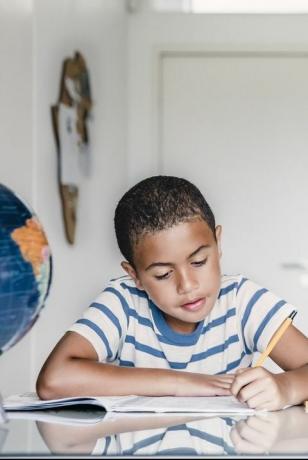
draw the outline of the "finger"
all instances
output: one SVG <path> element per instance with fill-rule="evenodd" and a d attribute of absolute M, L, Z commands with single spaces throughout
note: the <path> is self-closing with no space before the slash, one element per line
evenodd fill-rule
<path fill-rule="evenodd" d="M 252 416 L 250 416 L 247 420 L 247 424 L 253 429 L 261 433 L 265 433 L 272 429 L 272 424 L 266 412 L 264 413 L 261 412 L 257 414 Z"/>
<path fill-rule="evenodd" d="M 242 439 L 247 441 L 251 443 L 259 445 L 260 443 L 255 441 L 258 436 L 256 436 L 256 431 L 248 425 L 246 420 L 242 420 L 236 425 L 238 433 Z M 260 437 L 260 432 L 259 435 Z"/>
<path fill-rule="evenodd" d="M 229 396 L 231 395 L 231 391 L 230 388 L 219 388 L 219 387 L 215 389 L 214 395 L 217 396 Z"/>
<path fill-rule="evenodd" d="M 235 378 L 220 378 L 215 380 L 218 380 L 216 381 L 224 382 L 233 383 L 234 379 Z"/>
<path fill-rule="evenodd" d="M 264 390 L 264 386 L 262 380 L 257 380 L 241 388 L 241 389 L 236 396 L 240 402 L 246 403 L 256 396 Z"/>
<path fill-rule="evenodd" d="M 230 394 L 231 392 L 231 383 L 225 382 L 220 382 L 217 386 L 221 388 L 225 388 L 230 390 Z"/>
<path fill-rule="evenodd" d="M 216 383 L 222 385 L 228 385 L 230 388 L 233 382 L 232 380 L 220 380 Z"/>
<path fill-rule="evenodd" d="M 260 453 L 264 452 L 264 450 L 260 450 L 260 447 L 250 443 L 242 438 L 238 432 L 237 428 L 237 424 L 235 427 L 233 427 L 230 433 L 230 438 L 233 444 L 235 450 L 239 453 Z"/>
<path fill-rule="evenodd" d="M 233 380 L 227 379 L 215 379 L 211 381 L 213 385 L 222 386 L 226 387 L 231 388 L 231 386 L 233 382 Z"/>
<path fill-rule="evenodd" d="M 237 425 L 238 432 L 243 440 L 244 440 L 258 447 L 267 450 L 271 442 L 268 439 L 268 429 L 266 433 L 265 432 L 261 432 L 252 428 L 248 425 L 247 421 L 243 421 Z"/>
<path fill-rule="evenodd" d="M 217 377 L 219 380 L 226 381 L 233 381 L 235 377 L 234 375 L 225 375 Z"/>
<path fill-rule="evenodd" d="M 246 402 L 250 408 L 256 409 L 260 410 L 265 408 L 265 406 L 269 404 L 271 402 L 268 398 L 268 394 L 266 392 L 262 391 L 259 392 L 259 393 L 246 400 Z"/>
<path fill-rule="evenodd" d="M 237 395 L 241 389 L 243 387 L 256 380 L 264 375 L 261 368 L 254 368 L 252 369 L 246 369 L 241 373 L 237 375 L 236 376 L 233 382 L 231 390 L 232 390 L 232 395 L 237 396 Z"/>
<path fill-rule="evenodd" d="M 232 377 L 233 380 L 235 376 L 235 373 L 231 372 L 230 374 L 225 374 L 224 373 L 225 377 Z"/>

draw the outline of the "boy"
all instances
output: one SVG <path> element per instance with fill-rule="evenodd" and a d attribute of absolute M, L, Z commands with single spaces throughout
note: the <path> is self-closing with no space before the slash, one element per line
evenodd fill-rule
<path fill-rule="evenodd" d="M 121 265 L 128 275 L 112 281 L 57 344 L 41 370 L 37 383 L 37 393 L 44 399 L 77 395 L 151 395 L 200 396 L 233 394 L 252 408 L 276 410 L 288 405 L 299 404 L 308 398 L 308 339 L 291 324 L 270 356 L 285 372 L 273 374 L 263 368 L 250 368 L 254 351 L 263 352 L 277 329 L 294 307 L 242 276 L 220 276 L 221 226 L 215 226 L 214 215 L 201 193 L 194 185 L 183 179 L 167 176 L 154 176 L 142 181 L 129 190 L 118 203 L 115 213 L 115 229 L 119 247 L 126 260 Z"/>

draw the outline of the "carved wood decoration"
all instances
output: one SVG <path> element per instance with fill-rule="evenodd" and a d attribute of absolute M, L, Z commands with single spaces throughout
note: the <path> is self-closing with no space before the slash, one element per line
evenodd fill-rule
<path fill-rule="evenodd" d="M 53 128 L 56 142 L 58 159 L 58 180 L 66 238 L 70 244 L 74 244 L 75 238 L 77 218 L 78 196 L 82 175 L 88 175 L 90 171 L 89 137 L 88 136 L 87 123 L 92 105 L 89 77 L 85 60 L 80 52 L 76 52 L 74 57 L 65 59 L 63 63 L 58 104 L 51 107 Z"/>

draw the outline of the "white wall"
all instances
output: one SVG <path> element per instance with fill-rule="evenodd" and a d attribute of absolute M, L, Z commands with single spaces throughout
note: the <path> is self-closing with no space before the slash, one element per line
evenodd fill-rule
<path fill-rule="evenodd" d="M 139 12 L 134 13 L 129 16 L 128 27 L 128 141 L 127 145 L 129 162 L 129 179 L 131 184 L 141 177 L 160 170 L 160 131 L 161 101 L 159 92 L 161 87 L 161 76 L 159 66 L 160 53 L 171 51 L 242 51 L 299 50 L 308 51 L 308 15 L 281 15 L 209 14 L 155 13 L 141 7 Z"/>
<path fill-rule="evenodd" d="M 191 110 L 189 124 L 178 108 L 184 105 L 183 101 L 191 99 L 197 104 L 207 104 L 198 94 L 198 87 L 194 86 L 195 99 L 190 93 L 187 82 L 180 88 L 185 96 L 181 99 L 181 91 L 174 91 L 186 77 L 195 71 L 189 64 L 198 53 L 224 52 L 226 56 L 233 52 L 258 53 L 287 52 L 291 57 L 293 52 L 304 52 L 307 58 L 308 44 L 308 15 L 196 15 L 176 13 L 155 13 L 142 9 L 129 17 L 128 38 L 128 136 L 129 180 L 131 184 L 149 174 L 161 173 L 176 174 L 181 169 L 191 180 L 199 174 L 199 180 L 196 184 L 208 190 L 211 181 L 204 182 L 206 175 L 200 172 L 210 169 L 205 156 L 200 153 L 198 165 L 194 156 L 194 137 L 198 132 L 198 125 L 195 133 L 194 122 L 202 126 L 197 114 L 201 114 L 201 109 L 196 110 L 195 119 Z M 223 233 L 223 254 L 232 252 L 225 249 L 225 241 L 231 242 L 230 247 L 239 249 L 231 263 L 223 257 L 222 266 L 234 266 L 240 261 L 246 260 L 246 267 L 238 266 L 237 271 L 251 277 L 298 307 L 300 313 L 294 323 L 307 334 L 308 328 L 308 314 L 307 309 L 308 289 L 300 285 L 299 272 L 284 271 L 281 267 L 282 262 L 297 262 L 302 257 L 307 260 L 307 238 L 304 224 L 298 231 L 296 226 L 307 214 L 306 195 L 300 196 L 300 187 L 288 187 L 285 195 L 269 195 L 266 202 L 267 208 L 273 210 L 265 225 L 261 225 L 264 214 L 257 187 L 250 191 L 250 203 L 254 203 L 254 214 L 249 223 L 249 212 L 243 218 L 249 230 L 242 234 L 238 229 L 239 219 L 229 216 L 229 234 Z M 293 128 L 292 122 L 288 126 L 288 132 L 282 122 L 277 129 L 277 139 L 283 144 L 283 136 L 288 136 L 284 151 L 278 149 L 272 142 L 274 128 L 268 128 L 268 135 L 262 138 L 265 147 L 262 153 L 269 152 L 266 158 L 266 169 L 275 171 L 277 154 L 285 154 L 284 163 L 290 165 L 289 174 L 295 174 L 296 168 L 292 167 L 294 161 L 300 163 L 299 169 L 305 170 L 304 161 L 305 149 L 296 150 L 295 145 L 300 137 L 303 143 L 307 138 L 307 120 L 302 116 L 302 124 Z M 183 76 L 180 69 L 174 72 L 168 81 L 168 88 L 172 90 L 168 96 L 164 78 L 164 64 L 180 55 L 187 60 L 187 75 Z M 213 145 L 217 144 L 220 122 L 224 133 L 225 114 L 220 117 L 218 112 L 220 105 L 212 101 L 214 109 L 213 116 L 204 111 L 204 117 L 208 116 L 215 125 Z M 217 159 L 211 150 L 211 171 L 215 171 L 216 165 L 228 164 L 230 152 L 224 145 Z M 251 243 L 266 241 L 270 245 L 262 244 L 259 248 L 259 263 L 250 263 Z M 289 206 L 299 218 L 291 219 L 281 228 L 282 215 Z M 232 120 L 241 120 L 245 113 L 240 104 L 233 104 Z M 225 190 L 223 206 L 233 209 L 230 194 Z M 224 195 L 222 189 L 215 195 L 215 188 L 219 181 L 212 178 L 213 187 L 209 192 L 217 197 Z M 306 188 L 304 174 L 297 174 L 293 179 Z M 296 239 L 298 249 L 292 251 L 287 242 L 288 238 Z M 183 129 L 189 129 L 191 137 L 187 134 L 188 143 L 183 143 Z M 194 83 L 203 84 L 201 75 L 196 72 Z M 168 115 L 182 121 L 167 124 Z M 173 105 L 170 98 L 171 93 L 179 103 Z M 252 152 L 257 144 L 251 136 Z M 228 78 L 228 70 L 224 69 L 222 78 Z M 253 217 L 259 221 L 259 227 L 253 224 Z M 233 157 L 235 162 L 240 162 L 240 155 Z M 261 262 L 263 252 L 263 263 L 267 264 L 267 273 Z M 244 269 L 250 264 L 251 268 L 248 274 Z M 305 103 L 301 101 L 303 109 L 306 113 Z M 222 179 L 225 172 L 220 168 Z M 175 128 L 170 135 L 170 126 Z M 280 237 L 275 239 L 275 230 Z M 208 147 L 206 142 L 200 149 Z M 166 106 L 173 109 L 166 112 Z M 165 141 L 168 133 L 169 144 Z M 227 182 L 221 180 L 220 186 Z M 301 89 L 295 88 L 302 95 Z M 177 136 L 178 129 L 182 134 Z M 288 224 L 291 231 L 287 232 Z M 269 242 L 274 240 L 272 247 Z M 270 146 L 274 147 L 271 153 Z"/>
<path fill-rule="evenodd" d="M 118 263 L 120 259 L 113 234 L 112 216 L 115 203 L 127 186 L 140 178 L 160 171 L 159 144 L 159 117 L 160 113 L 158 52 L 162 50 L 187 49 L 264 49 L 308 50 L 307 16 L 267 16 L 154 14 L 132 14 L 127 21 L 123 0 L 0 0 L 0 51 L 1 61 L 0 84 L 1 99 L 0 112 L 0 181 L 10 186 L 30 202 L 37 212 L 46 230 L 54 255 L 54 278 L 49 298 L 40 318 L 30 334 L 0 358 L 0 391 L 6 394 L 33 389 L 38 370 L 52 348 L 68 326 L 78 317 L 84 308 L 109 277 L 119 273 Z M 78 49 L 85 55 L 90 73 L 94 103 L 93 121 L 90 125 L 90 135 L 93 155 L 92 176 L 82 182 L 76 245 L 71 248 L 65 241 L 56 176 L 56 151 L 51 127 L 50 106 L 57 101 L 62 60 Z M 126 100 L 126 80 L 128 75 L 127 102 Z"/>
<path fill-rule="evenodd" d="M 0 131 L 1 145 L 0 156 L 1 160 L 0 173 L 0 182 L 10 186 L 28 200 L 32 199 L 32 161 L 33 157 L 32 144 L 32 117 L 33 113 L 32 100 L 32 81 L 33 75 L 32 66 L 33 62 L 32 49 L 32 21 L 33 9 L 32 0 L 0 0 L 0 56 L 1 60 L 0 85 L 1 102 L 0 107 Z"/>
<path fill-rule="evenodd" d="M 32 202 L 33 155 L 32 120 L 33 113 L 32 94 L 32 81 L 33 77 L 32 68 L 33 61 L 32 50 L 32 20 L 33 8 L 32 1 L 18 0 L 11 1 L 0 0 L 0 52 L 1 60 L 0 83 L 0 137 L 1 141 L 0 156 L 0 182 L 12 188 L 29 202 Z M 28 383 L 30 362 L 30 336 L 26 337 L 5 355 L 0 357 L 0 391 L 8 392 L 11 388 L 15 389 L 16 380 Z"/>
<path fill-rule="evenodd" d="M 13 107 L 15 119 L 10 121 L 10 138 L 5 140 L 6 149 L 1 151 L 1 161 L 6 165 L 5 174 L 0 174 L 1 180 L 30 200 L 44 226 L 53 252 L 54 274 L 49 298 L 43 311 L 31 334 L 0 359 L 1 391 L 5 394 L 33 389 L 38 371 L 51 349 L 67 328 L 80 314 L 109 278 L 120 272 L 118 251 L 113 230 L 113 214 L 115 203 L 126 187 L 125 143 L 126 139 L 126 100 L 125 77 L 126 55 L 126 18 L 125 5 L 122 0 L 29 0 L 26 9 L 24 1 L 1 0 L 3 6 L 0 21 L 0 29 L 2 34 L 2 23 L 10 32 L 10 41 L 13 45 L 14 55 L 7 53 L 4 42 L 0 39 L 0 55 L 6 53 L 5 69 L 16 68 L 19 72 L 15 81 L 7 74 L 4 88 L 6 92 L 5 106 L 9 106 L 9 94 L 13 94 Z M 57 182 L 56 152 L 51 123 L 50 106 L 57 101 L 63 59 L 73 55 L 76 49 L 81 51 L 87 60 L 94 104 L 93 119 L 90 123 L 90 137 L 92 153 L 92 170 L 91 177 L 83 179 L 80 189 L 79 216 L 75 246 L 71 246 L 65 241 Z M 18 67 L 15 61 L 21 60 L 25 65 L 25 70 Z M 15 168 L 18 161 L 21 165 L 20 172 L 16 176 Z M 7 114 L 1 112 L 0 127 Z M 20 100 L 17 95 L 23 91 L 25 100 Z M 15 5 L 14 16 L 9 7 L 10 3 Z M 24 368 L 20 368 L 20 362 L 25 362 Z M 16 85 L 19 90 L 15 97 Z"/>

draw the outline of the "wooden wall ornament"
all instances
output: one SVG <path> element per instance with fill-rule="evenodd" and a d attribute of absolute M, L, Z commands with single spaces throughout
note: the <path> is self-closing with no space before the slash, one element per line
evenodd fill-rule
<path fill-rule="evenodd" d="M 58 167 L 58 180 L 66 238 L 70 244 L 74 244 L 75 238 L 77 219 L 78 197 L 80 185 L 81 177 L 90 173 L 90 157 L 89 140 L 87 124 L 92 105 L 89 76 L 85 60 L 80 52 L 76 52 L 73 58 L 68 58 L 63 61 L 62 73 L 58 103 L 51 107 L 53 128 L 57 147 Z"/>

